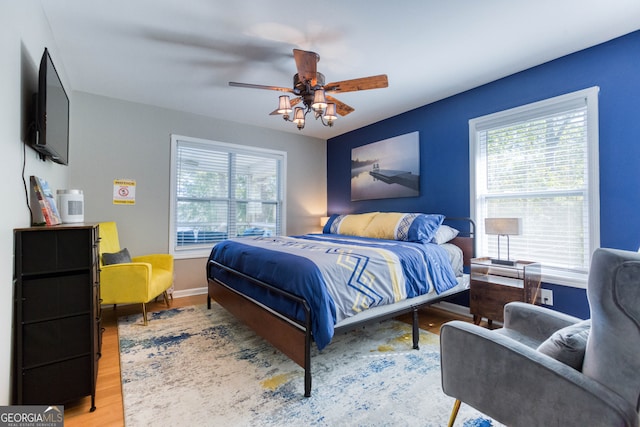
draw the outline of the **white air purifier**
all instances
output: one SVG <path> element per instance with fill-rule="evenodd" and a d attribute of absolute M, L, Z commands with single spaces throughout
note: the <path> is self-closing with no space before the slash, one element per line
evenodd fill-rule
<path fill-rule="evenodd" d="M 57 198 L 58 208 L 62 223 L 80 223 L 84 221 L 84 198 L 82 190 L 72 189 L 70 190 L 57 190 Z"/>

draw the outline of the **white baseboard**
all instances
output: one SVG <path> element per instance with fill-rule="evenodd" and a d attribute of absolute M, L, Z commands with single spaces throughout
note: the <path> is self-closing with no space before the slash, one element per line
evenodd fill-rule
<path fill-rule="evenodd" d="M 448 311 L 449 311 L 458 315 L 472 318 L 473 316 L 470 314 L 469 307 L 459 305 L 444 301 L 432 305 L 435 307 Z M 173 292 L 173 297 L 177 298 L 200 295 L 206 295 L 208 292 L 208 287 L 201 287 L 199 288 L 194 288 L 183 290 L 178 290 Z"/>
<path fill-rule="evenodd" d="M 452 312 L 459 315 L 472 318 L 473 317 L 470 312 L 469 307 L 464 306 L 444 301 L 432 305 L 435 307 Z M 174 291 L 173 294 L 174 298 L 186 297 L 188 296 L 205 295 L 209 292 L 207 287 L 202 287 L 200 288 L 194 288 L 183 290 Z"/>
<path fill-rule="evenodd" d="M 473 317 L 470 312 L 469 307 L 464 306 L 444 301 L 432 305 L 437 308 L 438 308 L 466 317 Z"/>
<path fill-rule="evenodd" d="M 183 297 L 200 295 L 207 294 L 209 288 L 205 287 L 195 288 L 183 290 L 175 291 L 172 294 L 174 298 L 178 298 Z M 114 304 L 102 304 L 101 306 L 104 308 L 112 307 Z M 118 304 L 118 306 L 132 305 L 134 304 Z M 162 301 L 162 297 L 161 294 L 158 298 L 158 300 Z M 138 304 L 140 303 L 135 303 Z"/>
<path fill-rule="evenodd" d="M 173 292 L 173 298 L 177 298 L 207 294 L 208 292 L 208 287 L 203 287 L 199 288 L 194 288 L 183 290 L 178 290 Z"/>
<path fill-rule="evenodd" d="M 433 306 L 453 313 L 464 317 L 473 318 L 473 316 L 470 312 L 469 307 L 459 305 L 443 301 L 435 304 Z M 498 328 L 503 326 L 503 322 L 493 321 L 493 329 Z"/>

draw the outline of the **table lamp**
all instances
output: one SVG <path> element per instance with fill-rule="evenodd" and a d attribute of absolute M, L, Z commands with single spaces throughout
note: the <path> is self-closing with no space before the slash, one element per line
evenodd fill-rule
<path fill-rule="evenodd" d="M 491 263 L 495 264 L 512 266 L 515 265 L 515 261 L 510 260 L 509 245 L 509 235 L 520 235 L 522 231 L 522 218 L 485 218 L 485 233 L 491 235 L 498 235 L 498 258 L 491 258 Z M 500 248 L 500 236 L 507 236 L 507 259 L 501 259 Z"/>

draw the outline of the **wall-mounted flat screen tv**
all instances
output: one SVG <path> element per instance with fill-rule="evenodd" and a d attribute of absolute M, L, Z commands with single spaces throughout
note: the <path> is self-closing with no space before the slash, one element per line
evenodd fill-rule
<path fill-rule="evenodd" d="M 40 64 L 39 71 L 38 91 L 35 95 L 35 137 L 32 141 L 32 147 L 39 152 L 42 157 L 64 165 L 68 165 L 69 119 L 69 100 L 58 74 L 47 49 L 45 48 Z"/>

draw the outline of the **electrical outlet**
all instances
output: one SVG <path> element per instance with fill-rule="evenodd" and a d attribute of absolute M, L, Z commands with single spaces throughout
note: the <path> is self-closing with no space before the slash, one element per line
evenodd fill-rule
<path fill-rule="evenodd" d="M 540 289 L 540 303 L 544 305 L 553 306 L 553 291 L 549 289 Z"/>

